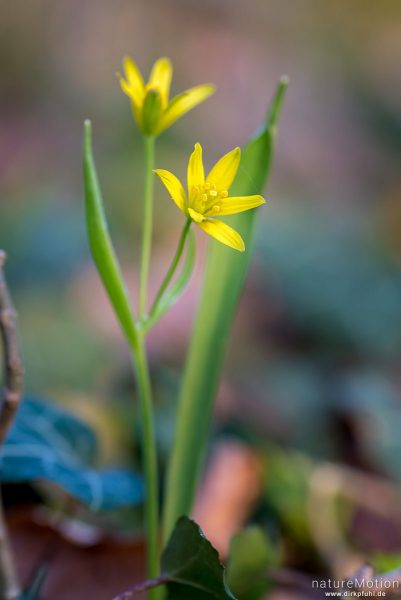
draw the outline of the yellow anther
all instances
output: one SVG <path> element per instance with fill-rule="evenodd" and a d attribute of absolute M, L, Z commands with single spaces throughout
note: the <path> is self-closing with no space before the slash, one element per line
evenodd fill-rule
<path fill-rule="evenodd" d="M 212 190 L 216 190 L 216 186 L 213 182 L 211 185 L 211 188 Z"/>
<path fill-rule="evenodd" d="M 212 197 L 216 197 L 218 194 L 216 190 L 211 190 L 209 193 L 210 196 Z"/>
<path fill-rule="evenodd" d="M 202 201 L 202 202 L 206 202 L 208 198 L 207 194 L 206 193 L 202 193 L 200 197 Z"/>
<path fill-rule="evenodd" d="M 204 185 L 204 189 L 206 190 L 210 190 L 211 188 L 211 184 L 208 182 L 207 181 Z"/>
<path fill-rule="evenodd" d="M 213 207 L 213 211 L 218 212 L 220 211 L 221 207 L 218 205 L 214 205 Z"/>
<path fill-rule="evenodd" d="M 228 191 L 226 190 L 222 190 L 220 193 L 220 197 L 223 198 L 227 198 L 228 196 Z"/>

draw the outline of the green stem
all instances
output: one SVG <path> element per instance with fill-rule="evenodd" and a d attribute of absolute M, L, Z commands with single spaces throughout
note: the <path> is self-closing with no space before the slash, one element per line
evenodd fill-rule
<path fill-rule="evenodd" d="M 174 275 L 182 255 L 185 246 L 185 242 L 192 222 L 190 218 L 188 218 L 183 228 L 178 244 L 177 249 L 169 268 L 165 277 L 157 293 L 153 303 L 150 312 L 151 316 L 157 309 L 160 301 L 164 293 L 168 287 Z"/>
<path fill-rule="evenodd" d="M 158 480 L 157 459 L 152 392 L 145 341 L 145 333 L 138 334 L 138 343 L 132 349 L 136 374 L 140 404 L 142 431 L 143 468 L 146 482 L 145 525 L 147 541 L 147 575 L 150 579 L 160 576 L 158 535 L 159 531 L 158 512 Z M 144 136 L 145 164 L 144 197 L 143 232 L 140 273 L 139 304 L 140 317 L 144 316 L 147 310 L 149 273 L 151 252 L 153 221 L 153 172 L 155 148 L 155 138 L 150 136 Z M 160 599 L 160 589 L 156 588 L 149 591 L 149 600 L 156 600 Z"/>
<path fill-rule="evenodd" d="M 144 136 L 145 160 L 145 172 L 144 195 L 144 208 L 143 231 L 140 276 L 139 305 L 140 316 L 145 315 L 147 308 L 148 286 L 148 280 L 150 263 L 153 221 L 153 187 L 154 177 L 152 172 L 154 165 L 155 138 L 150 136 Z"/>
<path fill-rule="evenodd" d="M 138 343 L 132 350 L 134 367 L 136 373 L 141 415 L 143 464 L 146 482 L 145 525 L 147 540 L 147 576 L 152 579 L 159 576 L 158 518 L 158 484 L 157 459 L 151 384 L 150 379 L 144 336 L 140 333 Z M 160 597 L 160 591 L 156 588 L 149 591 L 149 599 L 156 600 Z"/>
<path fill-rule="evenodd" d="M 134 363 L 136 371 L 141 408 L 142 438 L 143 457 L 147 491 L 145 509 L 145 517 L 148 548 L 147 552 L 148 576 L 151 580 L 159 576 L 158 527 L 158 484 L 157 461 L 152 395 L 150 378 L 145 343 L 145 333 L 140 333 L 137 345 L 133 347 Z M 183 252 L 187 235 L 192 221 L 188 219 L 185 224 L 173 260 L 157 294 L 152 307 L 156 309 L 159 302 L 173 277 Z M 160 597 L 161 590 L 156 588 L 149 591 L 149 597 L 154 600 Z"/>
<path fill-rule="evenodd" d="M 159 576 L 159 553 L 158 536 L 159 532 L 157 459 L 151 385 L 145 343 L 145 334 L 139 330 L 126 290 L 124 280 L 110 237 L 92 150 L 90 121 L 86 121 L 84 132 L 84 171 L 86 218 L 89 242 L 94 260 L 116 315 L 130 347 L 137 384 L 141 417 L 142 437 L 143 467 L 146 483 L 145 524 L 147 543 L 148 576 L 152 579 Z M 142 309 L 146 308 L 148 278 L 152 232 L 153 175 L 152 170 L 154 155 L 154 138 L 145 138 L 145 196 L 144 229 L 142 255 L 141 286 Z M 158 600 L 160 592 L 156 589 L 150 592 L 150 600 Z M 3 259 L 0 252 L 0 268 Z"/>

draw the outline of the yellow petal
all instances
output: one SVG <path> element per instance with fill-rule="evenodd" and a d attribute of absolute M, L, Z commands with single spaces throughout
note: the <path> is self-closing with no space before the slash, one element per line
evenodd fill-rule
<path fill-rule="evenodd" d="M 202 156 L 202 147 L 199 143 L 195 143 L 194 150 L 191 155 L 188 164 L 187 178 L 188 192 L 190 197 L 193 193 L 193 186 L 202 186 L 204 183 L 204 170 Z"/>
<path fill-rule="evenodd" d="M 182 116 L 197 105 L 205 100 L 213 93 L 215 89 L 213 85 L 206 84 L 204 85 L 197 86 L 186 91 L 172 99 L 166 109 L 164 114 L 160 120 L 158 128 L 158 133 L 160 133 L 171 125 Z"/>
<path fill-rule="evenodd" d="M 209 219 L 207 219 L 197 225 L 207 233 L 218 241 L 230 247 L 242 252 L 246 249 L 242 238 L 237 231 L 221 221 Z"/>
<path fill-rule="evenodd" d="M 161 180 L 167 189 L 170 195 L 180 210 L 185 213 L 186 197 L 184 189 L 181 183 L 177 177 L 173 174 L 166 170 L 160 169 L 155 169 L 153 172 L 158 175 Z"/>
<path fill-rule="evenodd" d="M 241 155 L 241 151 L 238 147 L 225 155 L 217 162 L 208 175 L 206 179 L 208 181 L 215 184 L 218 190 L 228 190 L 230 187 L 236 175 L 240 163 Z"/>
<path fill-rule="evenodd" d="M 205 217 L 200 213 L 191 208 L 188 208 L 188 211 L 189 215 L 193 221 L 194 221 L 198 224 L 205 220 Z"/>
<path fill-rule="evenodd" d="M 135 105 L 140 106 L 143 101 L 145 93 L 145 89 L 142 76 L 134 61 L 129 57 L 124 57 L 124 68 L 126 76 L 126 80 L 121 78 L 120 81 L 121 86 L 124 92 L 131 97 Z"/>
<path fill-rule="evenodd" d="M 172 66 L 170 60 L 167 58 L 161 58 L 157 60 L 153 66 L 148 83 L 148 87 L 152 89 L 156 89 L 160 92 L 162 99 L 164 108 L 165 106 L 166 108 L 168 101 L 172 76 Z"/>
<path fill-rule="evenodd" d="M 253 195 L 251 196 L 233 197 L 229 197 L 222 199 L 221 198 L 217 199 L 215 205 L 207 212 L 207 216 L 222 216 L 236 214 L 260 206 L 266 202 L 262 196 L 258 195 Z"/>

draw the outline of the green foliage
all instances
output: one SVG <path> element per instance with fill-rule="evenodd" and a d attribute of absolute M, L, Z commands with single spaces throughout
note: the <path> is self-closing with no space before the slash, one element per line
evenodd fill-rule
<path fill-rule="evenodd" d="M 372 565 L 376 573 L 385 573 L 400 568 L 401 562 L 401 552 L 391 553 L 377 553 L 369 557 L 369 561 Z"/>
<path fill-rule="evenodd" d="M 314 462 L 303 454 L 292 450 L 288 452 L 272 446 L 267 449 L 265 467 L 265 489 L 266 499 L 277 514 L 292 538 L 302 545 L 310 543 L 309 524 L 307 514 L 307 504 L 309 492 L 309 482 L 314 466 Z"/>
<path fill-rule="evenodd" d="M 142 480 L 134 473 L 120 469 L 105 469 L 99 470 L 94 468 L 98 453 L 97 439 L 93 431 L 78 419 L 60 408 L 33 398 L 25 398 L 2 449 L 1 459 L 0 481 L 9 483 L 32 482 L 40 480 L 50 481 L 64 489 L 67 493 L 88 506 L 93 510 L 107 510 L 140 503 L 143 499 L 144 492 Z"/>
<path fill-rule="evenodd" d="M 216 550 L 206 538 L 197 524 L 186 517 L 182 517 L 178 521 L 162 557 L 162 574 L 170 579 L 167 584 L 167 600 L 187 600 L 190 594 L 191 600 L 206 600 L 212 598 L 223 600 L 235 599 L 225 581 L 225 573 Z"/>
<path fill-rule="evenodd" d="M 250 262 L 253 231 L 255 222 L 255 210 L 233 216 L 230 222 L 242 235 L 248 250 L 243 253 L 237 253 L 218 243 L 212 242 L 203 289 L 187 360 L 179 403 L 176 440 L 168 476 L 164 528 L 164 533 L 167 538 L 177 518 L 184 514 L 190 514 L 195 491 L 203 461 L 215 396 L 230 332 L 239 298 Z M 276 135 L 278 118 L 287 85 L 283 79 L 279 85 L 265 125 L 243 150 L 241 166 L 231 193 L 235 195 L 255 194 L 262 191 L 270 168 Z"/>
<path fill-rule="evenodd" d="M 136 346 L 138 334 L 132 310 L 121 271 L 110 237 L 94 160 L 92 151 L 91 128 L 91 121 L 85 121 L 84 128 L 84 141 L 83 150 L 84 154 L 83 165 L 85 196 L 86 220 L 89 243 L 94 261 L 107 292 L 115 313 L 130 344 Z"/>
<path fill-rule="evenodd" d="M 263 529 L 257 526 L 253 526 L 236 534 L 231 540 L 227 578 L 229 586 L 235 595 L 241 600 L 260 600 L 264 595 L 268 588 L 268 568 L 278 566 L 281 560 L 280 551 L 267 537 Z"/>
<path fill-rule="evenodd" d="M 206 538 L 198 525 L 186 517 L 181 517 L 178 521 L 163 553 L 161 561 L 161 576 L 156 579 L 147 581 L 118 596 L 117 600 L 125 600 L 146 590 L 165 585 L 166 589 L 166 600 L 212 600 L 237 600 L 231 592 L 226 582 L 224 566 L 220 563 L 217 551 Z"/>

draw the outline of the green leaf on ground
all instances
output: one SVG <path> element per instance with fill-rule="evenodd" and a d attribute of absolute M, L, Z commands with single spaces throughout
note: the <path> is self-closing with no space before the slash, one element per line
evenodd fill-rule
<path fill-rule="evenodd" d="M 226 584 L 224 566 L 220 563 L 217 551 L 206 538 L 198 525 L 194 521 L 182 516 L 178 521 L 162 557 L 162 572 L 168 576 L 170 580 L 167 585 L 168 595 L 168 600 L 187 600 L 189 596 L 194 600 L 206 600 L 212 598 L 224 600 L 235 598 Z"/>
<path fill-rule="evenodd" d="M 96 467 L 100 451 L 96 436 L 90 427 L 71 414 L 56 405 L 31 397 L 25 397 L 3 446 L 0 457 L 0 482 L 11 483 L 50 481 L 93 510 L 112 510 L 125 506 L 137 505 L 143 501 L 144 495 L 143 481 L 137 474 L 127 469 L 117 468 L 100 469 Z"/>
<path fill-rule="evenodd" d="M 162 556 L 161 563 L 161 576 L 157 579 L 147 581 L 118 596 L 114 600 L 127 600 L 146 590 L 162 585 L 166 586 L 166 600 L 233 600 L 237 599 L 231 592 L 226 582 L 225 570 L 219 559 L 217 551 L 206 538 L 198 525 L 186 517 L 181 517 L 177 523 Z"/>
<path fill-rule="evenodd" d="M 277 566 L 281 560 L 279 547 L 273 545 L 262 528 L 256 526 L 252 526 L 236 534 L 231 540 L 227 576 L 229 586 L 240 600 L 261 600 L 268 589 L 267 568 Z"/>

